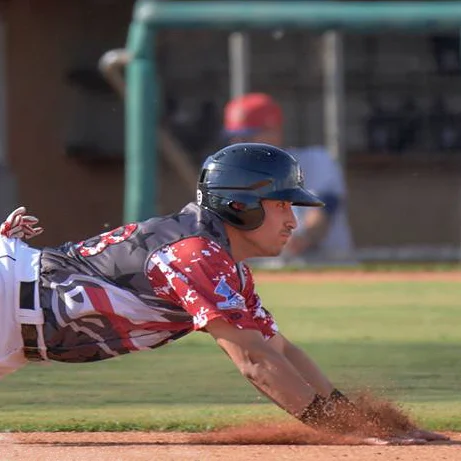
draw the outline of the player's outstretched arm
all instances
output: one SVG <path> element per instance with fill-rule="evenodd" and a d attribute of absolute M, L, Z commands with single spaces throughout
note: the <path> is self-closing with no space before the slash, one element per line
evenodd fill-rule
<path fill-rule="evenodd" d="M 332 386 L 314 363 L 304 352 L 292 345 L 289 341 L 280 339 L 271 345 L 257 330 L 238 329 L 221 319 L 216 319 L 207 324 L 207 330 L 231 359 L 243 375 L 261 392 L 283 409 L 304 423 L 313 426 L 321 426 L 334 429 L 338 427 L 338 422 L 347 428 L 348 419 L 354 422 L 352 429 L 367 425 L 369 416 L 362 413 L 345 395 L 335 389 L 325 398 L 304 378 L 305 374 L 322 389 L 322 393 L 328 393 Z M 389 439 L 365 438 L 365 442 L 378 445 L 393 443 L 404 444 L 425 443 L 429 441 L 446 440 L 446 436 L 413 428 L 406 433 Z"/>
<path fill-rule="evenodd" d="M 334 402 L 330 400 L 330 396 L 326 397 L 319 395 L 314 387 L 308 383 L 302 375 L 285 356 L 265 341 L 260 332 L 255 330 L 238 329 L 221 319 L 216 319 L 207 324 L 207 330 L 231 359 L 245 378 L 249 380 L 256 388 L 283 409 L 306 424 L 314 425 L 328 418 Z"/>
<path fill-rule="evenodd" d="M 28 215 L 25 207 L 19 207 L 12 212 L 0 226 L 0 235 L 9 238 L 30 239 L 42 233 L 44 229 L 41 227 L 36 227 L 39 221 L 36 217 Z"/>

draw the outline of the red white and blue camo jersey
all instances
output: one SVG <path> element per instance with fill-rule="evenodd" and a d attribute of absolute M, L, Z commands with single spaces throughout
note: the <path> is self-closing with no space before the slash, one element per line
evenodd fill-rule
<path fill-rule="evenodd" d="M 242 265 L 240 275 L 236 264 L 229 255 L 220 245 L 203 237 L 192 237 L 167 246 L 156 252 L 150 259 L 147 267 L 148 271 L 148 276 L 156 296 L 182 306 L 187 312 L 193 316 L 193 325 L 195 330 L 206 328 L 207 324 L 214 319 L 223 319 L 241 329 L 250 329 L 259 330 L 267 340 L 277 332 L 276 323 L 268 311 L 263 308 L 260 298 L 255 292 L 253 277 L 247 265 Z"/>
<path fill-rule="evenodd" d="M 192 203 L 176 214 L 126 225 L 78 243 L 69 243 L 57 248 L 44 248 L 41 255 L 39 292 L 40 302 L 45 318 L 43 330 L 48 357 L 52 360 L 68 362 L 84 362 L 101 360 L 132 352 L 161 346 L 196 330 L 205 330 L 208 323 L 214 319 L 221 318 L 238 328 L 259 330 L 266 339 L 272 337 L 278 329 L 272 317 L 263 307 L 255 291 L 251 270 L 244 263 L 237 263 L 231 258 L 229 242 L 222 221 L 215 215 Z"/>

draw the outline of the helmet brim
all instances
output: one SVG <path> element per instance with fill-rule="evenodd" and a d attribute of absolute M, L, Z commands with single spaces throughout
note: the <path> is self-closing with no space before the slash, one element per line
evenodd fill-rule
<path fill-rule="evenodd" d="M 295 206 L 318 207 L 324 207 L 325 203 L 318 198 L 315 194 L 308 190 L 300 187 L 295 188 L 282 190 L 277 191 L 267 194 L 264 198 L 271 200 L 281 200 L 290 202 Z"/>

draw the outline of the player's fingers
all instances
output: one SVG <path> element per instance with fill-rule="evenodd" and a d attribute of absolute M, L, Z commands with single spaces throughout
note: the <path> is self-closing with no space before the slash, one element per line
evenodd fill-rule
<path fill-rule="evenodd" d="M 29 229 L 24 228 L 24 236 L 26 239 L 30 239 L 39 235 L 42 233 L 43 233 L 44 229 L 42 227 L 39 227 L 35 228 L 27 228 Z"/>
<path fill-rule="evenodd" d="M 23 229 L 25 233 L 34 233 L 34 228 L 30 225 L 23 223 L 20 227 Z"/>
<path fill-rule="evenodd" d="M 23 224 L 20 226 L 26 235 L 39 235 L 37 234 L 43 232 L 43 228 L 41 227 L 34 227 L 31 225 L 25 224 Z"/>
<path fill-rule="evenodd" d="M 9 223 L 13 226 L 17 224 L 20 219 L 24 214 L 26 212 L 26 208 L 24 207 L 18 207 L 18 208 L 11 212 L 8 216 L 5 221 Z"/>
<path fill-rule="evenodd" d="M 418 430 L 411 431 L 408 435 L 411 437 L 419 438 L 424 439 L 427 441 L 447 441 L 451 439 L 448 436 L 434 432 L 424 430 L 416 429 Z"/>
<path fill-rule="evenodd" d="M 39 222 L 39 220 L 37 217 L 28 215 L 22 217 L 22 222 L 25 224 L 33 225 Z"/>
<path fill-rule="evenodd" d="M 393 437 L 386 439 L 389 443 L 391 445 L 424 445 L 428 443 L 428 441 L 422 438 L 412 437 L 408 437 L 404 436 L 406 437 Z"/>
<path fill-rule="evenodd" d="M 17 215 L 13 215 L 11 220 L 10 221 L 8 218 L 7 223 L 9 223 L 11 228 L 16 227 L 21 225 L 22 218 L 22 214 L 15 214 Z"/>
<path fill-rule="evenodd" d="M 390 445 L 390 441 L 375 437 L 368 437 L 362 440 L 365 445 L 381 446 L 388 445 Z"/>
<path fill-rule="evenodd" d="M 14 227 L 16 228 L 10 230 L 6 235 L 7 237 L 12 238 L 17 238 L 21 239 L 25 236 L 24 232 L 21 228 L 17 227 Z"/>
<path fill-rule="evenodd" d="M 26 208 L 23 206 L 21 206 L 17 208 L 10 213 L 7 219 L 10 218 L 12 219 L 14 216 L 19 215 L 24 215 L 26 211 Z"/>

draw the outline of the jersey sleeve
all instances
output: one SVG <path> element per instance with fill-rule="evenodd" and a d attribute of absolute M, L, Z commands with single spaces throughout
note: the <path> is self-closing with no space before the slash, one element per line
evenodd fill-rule
<path fill-rule="evenodd" d="M 242 273 L 244 280 L 244 293 L 247 300 L 247 306 L 251 314 L 254 321 L 265 338 L 265 339 L 269 339 L 275 335 L 278 331 L 278 327 L 271 313 L 264 307 L 258 294 L 256 294 L 254 280 L 251 271 L 248 266 L 242 264 Z"/>
<path fill-rule="evenodd" d="M 168 245 L 155 252 L 148 261 L 147 274 L 155 294 L 178 304 L 192 316 L 195 330 L 206 329 L 207 324 L 214 319 L 221 318 L 239 329 L 257 329 L 266 337 L 270 337 L 276 332 L 267 325 L 274 323 L 272 317 L 262 306 L 258 296 L 254 293 L 254 286 L 249 268 L 245 268 L 244 274 L 240 274 L 236 264 L 228 253 L 220 245 L 203 237 L 191 237 L 175 243 Z"/>

